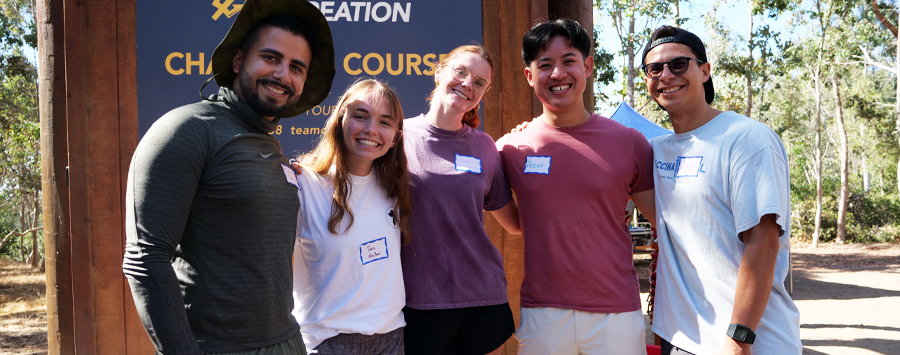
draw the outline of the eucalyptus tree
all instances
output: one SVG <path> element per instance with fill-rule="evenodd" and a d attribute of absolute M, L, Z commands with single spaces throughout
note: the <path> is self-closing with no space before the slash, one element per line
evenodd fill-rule
<path fill-rule="evenodd" d="M 601 13 L 610 18 L 621 46 L 621 54 L 625 56 L 625 66 L 622 70 L 625 78 L 625 100 L 630 106 L 635 107 L 635 82 L 639 65 L 635 63 L 636 56 L 649 36 L 655 24 L 663 20 L 667 13 L 669 4 L 667 0 L 649 0 L 645 1 L 635 0 L 595 0 L 594 5 Z M 638 21 L 644 22 L 643 26 L 637 29 Z"/>
<path fill-rule="evenodd" d="M 866 65 L 873 66 L 892 73 L 896 80 L 894 103 L 895 113 L 895 124 L 897 132 L 898 143 L 900 143 L 900 41 L 898 37 L 897 25 L 900 24 L 900 1 L 896 1 L 892 4 L 870 0 L 869 9 L 872 15 L 881 26 L 875 33 L 863 33 L 860 37 L 880 37 L 887 40 L 881 43 L 893 42 L 894 47 L 892 51 L 889 45 L 874 45 L 870 47 L 862 43 L 857 44 L 862 52 L 861 61 Z M 898 193 L 900 193 L 900 158 L 898 158 L 896 176 Z M 893 61 L 889 61 L 889 52 L 894 52 Z"/>
<path fill-rule="evenodd" d="M 40 173 L 40 143 L 39 120 L 37 105 L 37 71 L 26 55 L 27 48 L 36 49 L 36 40 L 33 4 L 30 0 L 0 0 L 0 147 L 0 189 L 7 198 L 0 201 L 0 209 L 10 211 L 19 216 L 21 230 L 31 229 L 40 224 L 41 178 Z M 39 251 L 36 234 L 31 234 L 31 259 L 33 265 L 37 263 Z"/>
<path fill-rule="evenodd" d="M 802 19 L 808 27 L 813 30 L 813 37 L 808 40 L 804 47 L 805 70 L 810 81 L 809 88 L 815 102 L 814 116 L 815 120 L 815 144 L 814 148 L 816 179 L 816 200 L 815 227 L 812 238 L 812 246 L 817 247 L 822 235 L 823 189 L 823 131 L 825 127 L 822 120 L 823 108 L 825 72 L 831 62 L 830 47 L 826 41 L 835 21 L 834 16 L 838 9 L 833 0 L 813 0 L 811 9 L 801 11 Z"/>

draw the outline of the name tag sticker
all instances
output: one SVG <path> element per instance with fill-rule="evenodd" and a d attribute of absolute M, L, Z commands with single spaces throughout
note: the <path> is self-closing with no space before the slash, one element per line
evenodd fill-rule
<path fill-rule="evenodd" d="M 549 171 L 551 164 L 551 156 L 526 156 L 526 160 L 524 170 L 523 172 L 526 174 L 542 174 L 549 175 Z"/>
<path fill-rule="evenodd" d="M 698 177 L 702 164 L 702 156 L 697 156 L 683 157 L 679 156 L 678 159 L 676 169 L 676 178 L 687 177 Z"/>
<path fill-rule="evenodd" d="M 470 172 L 475 174 L 479 174 L 482 172 L 481 161 L 480 159 L 473 157 L 456 154 L 455 157 L 455 169 L 459 171 L 465 171 Z"/>
<path fill-rule="evenodd" d="M 362 264 L 365 265 L 372 262 L 383 259 L 388 258 L 388 251 L 386 239 L 385 237 L 361 244 L 360 249 L 360 255 Z"/>
<path fill-rule="evenodd" d="M 281 164 L 282 167 L 288 183 L 296 187 L 297 188 L 302 190 L 299 185 L 296 175 L 293 169 L 283 164 Z"/>

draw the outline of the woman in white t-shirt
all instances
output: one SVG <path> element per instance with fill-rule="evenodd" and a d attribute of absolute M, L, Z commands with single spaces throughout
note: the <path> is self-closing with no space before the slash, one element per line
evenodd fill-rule
<path fill-rule="evenodd" d="M 355 82 L 345 91 L 324 127 L 321 140 L 313 151 L 298 157 L 303 173 L 297 176 L 301 205 L 294 254 L 294 315 L 301 327 L 301 332 L 308 350 L 321 354 L 405 354 L 403 337 L 405 293 L 400 261 L 400 246 L 409 242 L 410 186 L 402 136 L 403 113 L 396 93 L 384 83 L 372 78 Z"/>

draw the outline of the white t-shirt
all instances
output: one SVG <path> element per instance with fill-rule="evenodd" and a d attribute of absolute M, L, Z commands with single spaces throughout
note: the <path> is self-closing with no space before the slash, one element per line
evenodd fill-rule
<path fill-rule="evenodd" d="M 354 333 L 367 335 L 387 333 L 406 325 L 401 309 L 405 306 L 405 292 L 400 261 L 401 231 L 394 221 L 394 200 L 388 199 L 373 173 L 363 177 L 351 176 L 352 189 L 348 200 L 355 221 L 348 231 L 349 215 L 345 215 L 337 230 L 338 236 L 329 232 L 328 223 L 331 212 L 334 188 L 331 180 L 305 169 L 299 177 L 301 206 L 298 221 L 298 234 L 294 249 L 293 280 L 294 309 L 292 313 L 300 325 L 303 339 L 308 349 L 314 349 L 323 341 L 340 333 Z"/>
<path fill-rule="evenodd" d="M 733 309 L 738 270 L 745 246 L 737 235 L 757 225 L 764 214 L 775 214 L 779 225 L 783 231 L 769 300 L 756 332 L 757 338 L 751 348 L 754 355 L 769 355 L 802 354 L 799 330 L 799 311 L 785 289 L 784 282 L 789 266 L 790 232 L 790 199 L 787 157 L 783 144 L 775 132 L 763 124 L 733 112 L 724 112 L 711 121 L 693 131 L 654 138 L 651 142 L 654 153 L 654 173 L 660 251 L 654 313 L 653 331 L 674 345 L 696 354 L 718 354 L 723 345 Z"/>

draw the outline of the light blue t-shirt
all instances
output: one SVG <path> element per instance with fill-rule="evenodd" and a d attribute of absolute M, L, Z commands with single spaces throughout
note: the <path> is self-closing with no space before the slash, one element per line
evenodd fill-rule
<path fill-rule="evenodd" d="M 799 311 L 786 291 L 783 283 L 789 268 L 790 232 L 790 199 L 787 157 L 783 144 L 775 132 L 763 124 L 733 112 L 724 112 L 708 123 L 690 132 L 658 137 L 650 141 L 654 152 L 654 177 L 656 192 L 658 232 L 660 251 L 653 331 L 674 345 L 695 354 L 718 354 L 724 343 L 727 328 L 731 321 L 738 271 L 745 246 L 737 235 L 759 224 L 761 216 L 775 214 L 782 231 L 774 278 L 767 306 L 756 331 L 757 337 L 751 348 L 754 355 L 773 355 L 802 354 L 799 332 Z"/>

